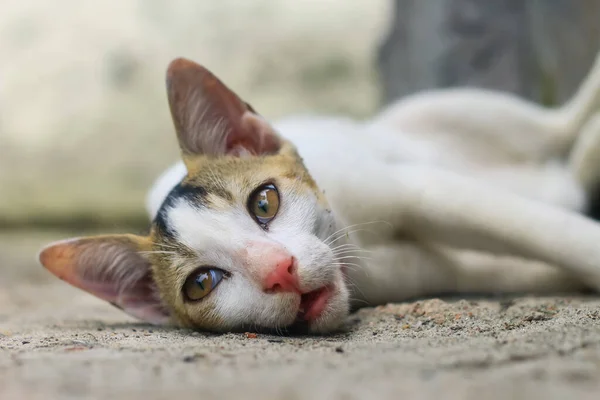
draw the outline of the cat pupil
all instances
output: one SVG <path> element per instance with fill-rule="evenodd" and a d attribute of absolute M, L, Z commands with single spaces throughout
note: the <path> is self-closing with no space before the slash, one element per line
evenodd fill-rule
<path fill-rule="evenodd" d="M 203 290 L 205 290 L 204 283 L 204 281 L 208 280 L 208 275 L 207 273 L 203 273 L 196 278 L 196 282 L 199 287 Z"/>
<path fill-rule="evenodd" d="M 258 203 L 258 205 L 259 209 L 266 213 L 268 212 L 268 201 L 266 200 L 260 200 Z"/>

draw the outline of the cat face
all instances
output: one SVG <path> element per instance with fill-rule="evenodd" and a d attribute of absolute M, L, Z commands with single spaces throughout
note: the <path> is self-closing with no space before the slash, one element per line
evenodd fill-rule
<path fill-rule="evenodd" d="M 326 332 L 340 327 L 348 312 L 348 294 L 340 262 L 336 258 L 330 244 L 342 245 L 336 236 L 336 221 L 325 199 L 304 166 L 294 147 L 277 135 L 267 122 L 203 67 L 182 58 L 171 63 L 167 75 L 169 104 L 188 175 L 169 194 L 157 214 L 148 237 L 125 235 L 84 238 L 54 243 L 40 253 L 41 263 L 60 278 L 114 304 L 130 314 L 153 323 L 173 322 L 191 328 L 220 331 L 260 328 L 280 329 L 301 325 L 313 332 Z"/>

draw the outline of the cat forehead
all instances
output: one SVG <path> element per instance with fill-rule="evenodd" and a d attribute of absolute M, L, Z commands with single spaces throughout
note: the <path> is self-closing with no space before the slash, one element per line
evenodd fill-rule
<path fill-rule="evenodd" d="M 245 207 L 249 197 L 255 190 L 267 183 L 275 184 L 280 192 L 285 192 L 287 196 L 294 194 L 299 197 L 305 195 L 320 198 L 320 192 L 301 162 L 290 157 L 270 156 L 268 157 L 230 158 L 221 157 L 216 159 L 201 158 L 188 163 L 188 175 L 172 189 L 164 201 L 155 217 L 154 223 L 157 235 L 172 239 L 176 238 L 176 228 L 171 220 L 173 209 L 178 208 L 194 209 L 205 219 L 219 219 L 219 215 L 228 213 L 233 210 L 239 211 L 241 206 Z"/>
<path fill-rule="evenodd" d="M 184 180 L 185 184 L 198 187 L 206 187 L 213 191 L 226 190 L 233 195 L 237 191 L 244 191 L 262 181 L 282 178 L 297 181 L 313 189 L 317 188 L 302 163 L 299 159 L 286 155 L 278 155 L 276 156 L 254 157 L 219 157 L 215 158 L 203 157 L 187 160 L 188 174 Z"/>

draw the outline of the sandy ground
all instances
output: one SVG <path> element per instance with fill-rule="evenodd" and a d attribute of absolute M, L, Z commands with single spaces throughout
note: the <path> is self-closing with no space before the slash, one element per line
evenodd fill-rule
<path fill-rule="evenodd" d="M 56 398 L 139 399 L 168 398 L 179 394 L 192 398 L 299 399 L 409 398 L 414 399 L 551 399 L 598 398 L 600 381 L 600 298 L 579 296 L 546 298 L 522 297 L 511 299 L 434 299 L 362 310 L 349 318 L 347 331 L 327 337 L 289 337 L 237 334 L 213 335 L 169 328 L 157 328 L 135 322 L 118 311 L 56 280 L 35 263 L 35 250 L 44 242 L 65 234 L 24 234 L 0 234 L 0 399 L 52 399 Z"/>

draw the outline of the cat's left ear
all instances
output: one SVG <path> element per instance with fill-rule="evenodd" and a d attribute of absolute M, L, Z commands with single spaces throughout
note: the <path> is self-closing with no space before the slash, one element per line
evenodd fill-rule
<path fill-rule="evenodd" d="M 275 154 L 280 149 L 281 140 L 270 125 L 207 69 L 189 60 L 178 58 L 169 65 L 167 73 L 167 90 L 170 109 L 181 149 L 185 155 L 209 155 L 213 156 L 230 155 L 239 156 Z"/>
<path fill-rule="evenodd" d="M 160 302 L 156 286 L 152 277 L 151 265 L 143 252 L 151 250 L 151 238 L 132 235 L 107 235 L 66 240 L 53 243 L 40 251 L 39 259 L 42 265 L 52 273 L 66 282 L 116 306 L 134 317 L 153 324 L 162 324 L 168 322 L 169 314 Z"/>

